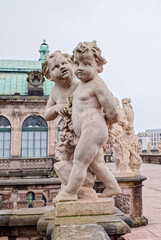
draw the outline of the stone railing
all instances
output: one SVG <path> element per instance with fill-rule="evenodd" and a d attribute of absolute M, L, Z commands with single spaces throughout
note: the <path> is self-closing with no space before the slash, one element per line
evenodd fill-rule
<path fill-rule="evenodd" d="M 10 160 L 4 159 L 0 159 L 0 170 L 8 170 L 10 166 Z"/>
<path fill-rule="evenodd" d="M 161 154 L 142 154 L 139 156 L 141 156 L 143 163 L 148 163 L 157 164 L 161 164 Z"/>
<path fill-rule="evenodd" d="M 27 170 L 32 169 L 30 170 L 38 169 L 36 170 L 40 169 L 47 170 L 47 169 L 51 170 L 53 167 L 53 159 L 51 158 L 35 158 L 25 159 L 19 158 L 21 159 L 0 159 L 0 171 L 7 170 L 11 170 L 9 171 L 16 170 Z"/>

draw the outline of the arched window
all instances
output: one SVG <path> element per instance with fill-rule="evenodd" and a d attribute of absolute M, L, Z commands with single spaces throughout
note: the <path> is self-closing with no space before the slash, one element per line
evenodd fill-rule
<path fill-rule="evenodd" d="M 58 130 L 57 141 L 60 142 L 60 138 L 61 130 L 60 131 L 61 125 L 62 119 L 61 119 L 58 124 Z"/>
<path fill-rule="evenodd" d="M 22 130 L 21 152 L 21 156 L 24 157 L 46 157 L 47 155 L 47 124 L 45 120 L 41 117 L 39 116 L 35 117 L 31 116 L 32 117 L 28 117 L 23 123 Z"/>
<path fill-rule="evenodd" d="M 0 116 L 0 158 L 6 158 L 10 157 L 10 145 L 11 139 L 10 141 L 11 137 L 11 127 L 10 123 L 7 118 L 6 118 L 2 116 Z"/>
<path fill-rule="evenodd" d="M 42 199 L 44 202 L 44 206 L 46 206 L 47 201 L 45 196 L 42 194 Z"/>
<path fill-rule="evenodd" d="M 4 200 L 4 198 L 2 194 L 0 194 L 0 211 L 1 209 L 1 204 Z"/>
<path fill-rule="evenodd" d="M 32 204 L 35 199 L 35 194 L 32 192 L 28 192 L 26 198 L 26 200 L 29 204 L 29 208 L 32 208 L 33 207 Z"/>

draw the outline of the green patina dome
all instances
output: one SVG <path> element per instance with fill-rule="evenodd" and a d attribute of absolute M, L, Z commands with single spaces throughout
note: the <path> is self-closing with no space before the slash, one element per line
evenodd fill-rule
<path fill-rule="evenodd" d="M 45 41 L 46 40 L 44 40 L 40 47 L 40 57 L 39 61 L 23 60 L 0 60 L 0 95 L 6 96 L 7 95 L 11 96 L 15 94 L 16 93 L 18 93 L 23 96 L 28 95 L 28 91 L 27 86 L 28 88 L 27 79 L 28 75 L 27 74 L 28 72 L 37 71 L 41 71 L 41 64 L 43 60 L 44 62 L 45 56 L 49 51 L 49 48 Z M 49 80 L 45 78 L 45 80 L 43 84 L 43 89 L 45 97 L 46 96 L 48 96 L 52 87 L 55 84 Z M 41 57 L 44 56 L 44 59 Z M 44 55 L 41 54 L 43 53 Z"/>

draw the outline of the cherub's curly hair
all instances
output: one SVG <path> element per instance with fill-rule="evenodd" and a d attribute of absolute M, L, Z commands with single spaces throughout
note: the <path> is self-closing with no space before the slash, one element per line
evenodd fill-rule
<path fill-rule="evenodd" d="M 74 54 L 75 52 L 79 52 L 84 53 L 86 51 L 91 50 L 94 56 L 98 66 L 98 71 L 100 74 L 103 70 L 103 65 L 107 63 L 106 59 L 101 56 L 101 52 L 103 52 L 98 47 L 95 40 L 91 41 L 93 42 L 80 42 L 77 46 L 73 51 L 73 54 L 72 59 L 74 58 Z"/>
<path fill-rule="evenodd" d="M 62 52 L 57 50 L 56 52 L 55 50 L 55 52 L 51 54 L 47 54 L 45 57 L 45 60 L 42 64 L 42 69 L 41 71 L 43 75 L 44 73 L 44 76 L 48 79 L 50 79 L 50 75 L 48 65 L 48 61 L 52 54 L 53 62 L 55 57 L 55 56 L 60 55 L 61 55 L 66 58 L 69 63 L 72 64 L 72 62 L 71 58 L 69 54 L 63 53 Z"/>

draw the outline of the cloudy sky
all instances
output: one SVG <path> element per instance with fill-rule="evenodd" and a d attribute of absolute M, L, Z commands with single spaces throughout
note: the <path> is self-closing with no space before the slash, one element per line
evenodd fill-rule
<path fill-rule="evenodd" d="M 45 38 L 49 46 L 51 52 L 59 49 L 63 52 L 71 54 L 78 42 L 97 40 L 98 45 L 102 50 L 102 55 L 106 58 L 108 63 L 104 67 L 104 71 L 101 75 L 103 79 L 113 94 L 120 99 L 127 97 L 132 99 L 132 104 L 135 114 L 135 132 L 143 131 L 146 129 L 161 128 L 161 0 L 58 0 L 0 0 L 0 59 L 7 59 L 38 60 L 39 56 L 38 50 L 43 39 Z"/>

